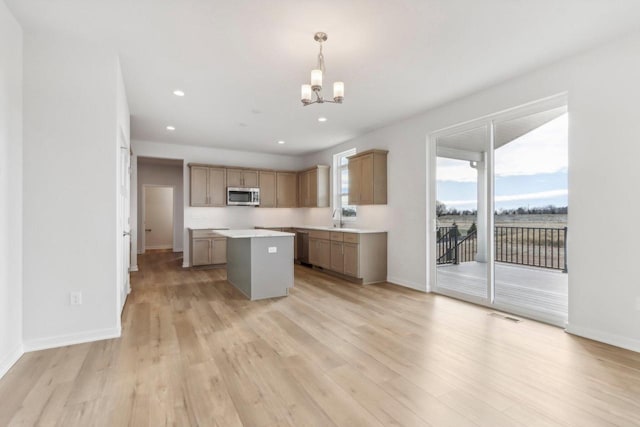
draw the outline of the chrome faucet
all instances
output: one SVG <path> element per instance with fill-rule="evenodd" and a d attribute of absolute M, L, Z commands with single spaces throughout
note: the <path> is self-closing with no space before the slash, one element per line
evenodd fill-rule
<path fill-rule="evenodd" d="M 333 227 L 336 228 L 336 214 L 338 210 L 336 209 L 334 209 L 332 213 Z M 339 222 L 339 227 L 337 228 L 342 228 L 344 227 L 344 223 L 342 217 L 341 211 L 340 209 Z"/>

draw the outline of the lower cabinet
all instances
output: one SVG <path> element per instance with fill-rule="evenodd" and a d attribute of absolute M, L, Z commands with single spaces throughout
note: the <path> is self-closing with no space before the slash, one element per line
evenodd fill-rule
<path fill-rule="evenodd" d="M 331 259 L 331 248 L 330 241 L 328 240 L 316 238 L 309 238 L 309 262 L 313 265 L 315 265 L 323 268 L 330 269 Z"/>
<path fill-rule="evenodd" d="M 330 269 L 335 272 L 344 273 L 344 262 L 345 258 L 344 249 L 344 243 L 339 241 L 331 241 L 331 255 L 330 253 L 331 260 Z"/>
<path fill-rule="evenodd" d="M 226 238 L 216 234 L 214 230 L 196 230 L 190 229 L 190 266 L 197 266 L 213 265 L 222 264 L 226 264 Z"/>
<path fill-rule="evenodd" d="M 352 243 L 344 243 L 343 254 L 343 269 L 344 267 L 343 273 L 350 276 L 356 277 L 360 277 L 359 264 L 359 253 L 360 245 Z"/>
<path fill-rule="evenodd" d="M 355 233 L 336 231 L 330 231 L 309 230 L 309 263 L 322 268 L 342 275 L 351 277 L 360 283 L 366 284 L 386 281 L 387 267 L 387 234 L 383 232 Z"/>
<path fill-rule="evenodd" d="M 351 243 L 347 243 L 332 241 L 331 244 L 331 257 L 330 270 L 357 278 L 360 277 L 359 272 L 359 244 Z"/>

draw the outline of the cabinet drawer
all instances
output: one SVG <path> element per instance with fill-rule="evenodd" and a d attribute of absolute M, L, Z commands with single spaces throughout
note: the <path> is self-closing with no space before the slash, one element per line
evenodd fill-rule
<path fill-rule="evenodd" d="M 353 243 L 359 243 L 360 239 L 360 235 L 356 233 L 342 233 L 343 235 L 343 240 L 344 242 Z"/>
<path fill-rule="evenodd" d="M 342 242 L 343 240 L 343 233 L 341 232 L 330 232 L 330 240 Z"/>
<path fill-rule="evenodd" d="M 309 232 L 309 238 L 318 239 L 330 240 L 330 238 L 331 232 L 327 231 L 311 230 Z"/>

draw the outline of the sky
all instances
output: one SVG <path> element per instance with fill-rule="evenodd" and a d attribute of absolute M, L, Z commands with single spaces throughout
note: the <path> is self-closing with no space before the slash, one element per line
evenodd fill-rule
<path fill-rule="evenodd" d="M 495 153 L 495 210 L 523 207 L 540 207 L 549 205 L 567 206 L 568 186 L 567 182 L 568 160 L 568 116 L 565 114 L 499 148 Z M 451 159 L 437 158 L 437 199 L 450 208 L 461 210 L 477 208 L 476 170 L 469 166 L 469 162 Z"/>

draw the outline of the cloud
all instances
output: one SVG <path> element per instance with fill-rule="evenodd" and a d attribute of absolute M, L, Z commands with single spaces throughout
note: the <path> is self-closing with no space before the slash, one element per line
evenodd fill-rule
<path fill-rule="evenodd" d="M 495 153 L 495 176 L 516 176 L 554 173 L 567 170 L 568 164 L 568 151 L 567 147 L 568 135 L 568 115 L 565 114 L 499 148 Z"/>
<path fill-rule="evenodd" d="M 525 200 L 531 200 L 546 199 L 567 196 L 569 191 L 566 189 L 556 189 L 558 190 L 553 190 L 538 192 L 520 194 L 495 196 L 495 202 L 503 202 Z M 442 201 L 447 206 L 472 205 L 477 204 L 477 200 L 472 199 L 470 200 L 458 200 Z"/>

